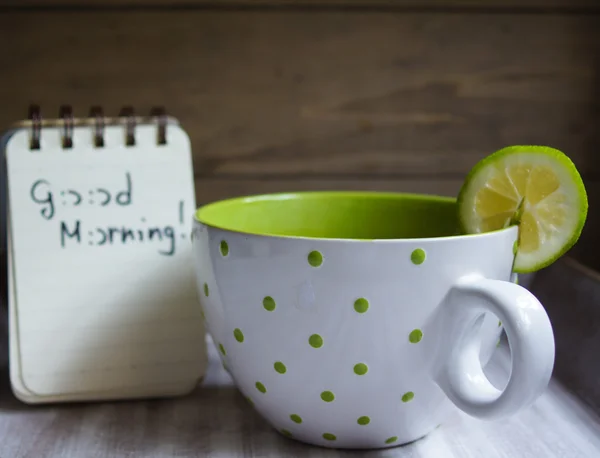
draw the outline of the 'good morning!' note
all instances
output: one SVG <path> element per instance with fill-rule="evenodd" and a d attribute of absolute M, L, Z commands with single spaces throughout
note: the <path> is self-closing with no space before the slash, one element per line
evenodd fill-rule
<path fill-rule="evenodd" d="M 59 229 L 61 248 L 73 247 L 85 243 L 91 246 L 98 246 L 140 243 L 153 244 L 160 255 L 171 256 L 175 255 L 177 234 L 183 239 L 183 244 L 187 246 L 187 233 L 188 221 L 183 218 L 190 215 L 185 212 L 185 200 L 178 200 L 177 214 L 174 204 L 172 210 L 172 220 L 178 214 L 178 228 L 172 224 L 154 225 L 145 216 L 141 216 L 137 224 L 130 226 L 116 224 L 96 226 L 86 225 L 86 221 L 77 216 L 69 221 L 61 218 L 61 211 L 66 207 L 94 207 L 100 212 L 109 212 L 115 207 L 130 207 L 136 212 L 136 207 L 132 198 L 133 186 L 131 171 L 125 171 L 121 188 L 110 189 L 89 183 L 84 189 L 62 189 L 44 178 L 38 179 L 32 184 L 30 192 L 31 199 L 40 206 L 39 215 L 45 220 L 55 220 Z M 117 181 L 118 177 L 114 176 L 112 182 Z"/>
<path fill-rule="evenodd" d="M 176 394 L 188 391 L 196 385 L 203 373 L 205 365 L 203 324 L 196 297 L 190 235 L 195 202 L 191 154 L 188 136 L 177 126 L 169 126 L 167 145 L 157 145 L 154 125 L 137 126 L 135 146 L 125 146 L 121 126 L 106 127 L 103 148 L 94 148 L 89 127 L 74 128 L 72 149 L 62 149 L 59 128 L 42 128 L 40 150 L 30 150 L 27 130 L 16 131 L 6 146 L 9 210 L 8 222 L 11 283 L 11 340 L 16 343 L 11 354 L 11 379 L 17 396 L 32 402 L 48 399 L 94 399 Z"/>

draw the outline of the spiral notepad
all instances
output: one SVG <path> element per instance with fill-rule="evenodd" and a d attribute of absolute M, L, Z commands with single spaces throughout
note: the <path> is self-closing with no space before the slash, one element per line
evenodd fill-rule
<path fill-rule="evenodd" d="M 205 335 L 194 280 L 190 237 L 195 201 L 191 148 L 188 136 L 175 119 L 156 109 L 147 117 L 136 116 L 130 107 L 115 117 L 105 117 L 100 108 L 93 108 L 86 118 L 74 118 L 70 107 L 64 106 L 56 119 L 43 120 L 38 107 L 31 108 L 29 119 L 19 123 L 3 137 L 6 173 L 9 298 L 10 374 L 14 394 L 27 403 L 167 396 L 188 393 L 201 381 L 206 365 Z"/>

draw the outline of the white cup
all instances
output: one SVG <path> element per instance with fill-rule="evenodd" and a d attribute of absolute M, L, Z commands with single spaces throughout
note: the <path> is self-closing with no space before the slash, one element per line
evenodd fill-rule
<path fill-rule="evenodd" d="M 510 281 L 518 227 L 477 235 L 457 235 L 455 200 L 441 197 L 365 192 L 311 192 L 239 198 L 208 204 L 197 211 L 193 234 L 198 289 L 208 329 L 239 390 L 275 429 L 288 437 L 315 445 L 339 448 L 381 448 L 404 444 L 424 436 L 440 425 L 452 404 L 474 417 L 490 419 L 511 415 L 531 404 L 546 388 L 554 365 L 554 341 L 550 322 L 541 304 L 530 292 Z M 513 354 L 510 378 L 502 392 L 491 385 L 483 371 L 504 328 Z"/>

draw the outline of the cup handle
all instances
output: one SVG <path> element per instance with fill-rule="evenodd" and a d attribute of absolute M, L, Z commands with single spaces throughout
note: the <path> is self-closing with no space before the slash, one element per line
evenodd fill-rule
<path fill-rule="evenodd" d="M 526 289 L 513 283 L 476 276 L 465 276 L 454 285 L 440 309 L 439 329 L 443 334 L 438 352 L 436 381 L 445 394 L 457 407 L 473 417 L 484 419 L 494 419 L 509 416 L 531 404 L 547 387 L 553 370 L 555 351 L 554 337 L 550 321 L 541 303 Z M 512 364 L 509 379 L 503 392 L 493 386 L 484 373 L 479 358 L 481 340 L 479 330 L 486 311 L 493 313 L 503 324 L 511 350 Z"/>

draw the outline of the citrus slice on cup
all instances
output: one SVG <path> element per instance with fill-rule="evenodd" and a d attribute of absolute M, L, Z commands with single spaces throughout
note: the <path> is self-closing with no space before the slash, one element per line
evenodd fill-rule
<path fill-rule="evenodd" d="M 481 160 L 469 173 L 459 193 L 457 200 L 459 221 L 465 233 L 479 233 L 497 230 L 513 225 L 519 225 L 519 237 L 515 252 L 514 271 L 518 273 L 534 272 L 553 263 L 574 245 L 579 238 L 587 217 L 588 203 L 586 191 L 580 175 L 572 161 L 558 149 L 542 146 L 512 146 L 501 149 Z"/>

